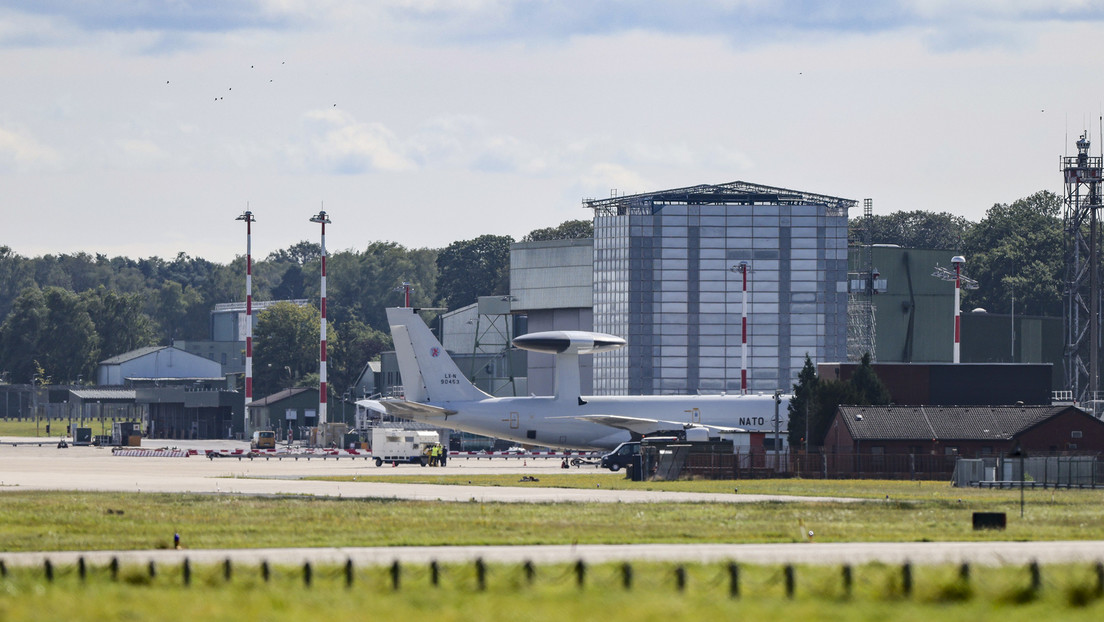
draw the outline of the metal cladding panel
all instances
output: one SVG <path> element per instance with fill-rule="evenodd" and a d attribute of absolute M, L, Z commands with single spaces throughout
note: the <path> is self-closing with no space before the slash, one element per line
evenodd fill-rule
<path fill-rule="evenodd" d="M 512 246 L 511 255 L 511 294 L 516 297 L 511 306 L 512 311 L 524 311 L 544 309 L 590 307 L 593 303 L 593 279 L 594 257 L 592 240 L 556 240 L 541 242 L 519 243 Z"/>

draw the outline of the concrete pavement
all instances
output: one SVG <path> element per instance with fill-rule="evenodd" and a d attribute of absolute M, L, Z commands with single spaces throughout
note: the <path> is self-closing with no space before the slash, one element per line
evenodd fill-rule
<path fill-rule="evenodd" d="M 371 482 L 334 482 L 303 479 L 308 477 L 369 475 L 503 473 L 534 477 L 563 472 L 557 459 L 452 459 L 445 468 L 434 468 L 409 465 L 376 467 L 371 460 L 345 458 L 279 459 L 221 458 L 210 460 L 200 455 L 188 457 L 130 457 L 113 455 L 109 447 L 56 447 L 56 442 L 43 445 L 5 445 L 6 439 L 0 439 L 0 490 L 59 490 L 272 495 L 287 494 L 350 498 L 381 498 L 418 500 L 551 503 L 556 502 L 646 503 L 653 502 L 709 502 L 744 503 L 768 501 L 851 502 L 856 499 L 829 497 L 797 497 L 781 495 L 725 494 L 602 489 L 597 477 L 594 489 L 575 489 L 538 487 L 468 486 Z M 217 449 L 248 448 L 246 443 L 230 441 L 174 442 L 144 441 L 144 447 L 213 448 Z M 600 474 L 608 472 L 585 466 L 570 472 Z"/>

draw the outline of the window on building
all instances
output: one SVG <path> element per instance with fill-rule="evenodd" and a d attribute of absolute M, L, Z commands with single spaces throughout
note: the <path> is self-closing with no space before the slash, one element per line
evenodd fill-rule
<path fill-rule="evenodd" d="M 870 453 L 876 455 L 885 455 L 885 446 L 870 446 Z"/>
<path fill-rule="evenodd" d="M 1083 434 L 1082 431 L 1078 430 L 1073 430 L 1075 431 L 1071 431 L 1071 438 L 1075 438 L 1078 439 L 1082 438 Z"/>
<path fill-rule="evenodd" d="M 945 455 L 958 455 L 959 451 L 957 446 L 946 446 L 945 449 Z"/>

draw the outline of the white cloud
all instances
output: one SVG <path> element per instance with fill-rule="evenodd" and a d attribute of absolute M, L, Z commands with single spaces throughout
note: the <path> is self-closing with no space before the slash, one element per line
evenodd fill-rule
<path fill-rule="evenodd" d="M 316 128 L 317 133 L 313 140 L 313 158 L 332 173 L 353 174 L 374 171 L 402 172 L 414 170 L 418 167 L 404 152 L 404 147 L 391 131 L 379 122 L 366 123 L 357 121 L 344 111 L 323 109 L 307 112 L 308 123 Z"/>
<path fill-rule="evenodd" d="M 50 169 L 59 164 L 61 158 L 53 149 L 40 143 L 36 139 L 21 132 L 13 131 L 0 127 L 0 170 L 13 170 L 17 172 Z"/>
<path fill-rule="evenodd" d="M 634 171 L 619 164 L 606 162 L 593 164 L 580 178 L 580 183 L 585 192 L 589 192 L 594 197 L 602 198 L 614 194 L 633 194 L 647 191 L 652 189 L 649 181 Z"/>
<path fill-rule="evenodd" d="M 142 168 L 156 165 L 167 160 L 169 156 L 160 146 L 153 141 L 146 139 L 118 139 L 116 144 L 124 164 L 129 168 Z"/>

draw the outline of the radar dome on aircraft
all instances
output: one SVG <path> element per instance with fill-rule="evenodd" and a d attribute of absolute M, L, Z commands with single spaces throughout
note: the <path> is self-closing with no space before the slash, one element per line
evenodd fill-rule
<path fill-rule="evenodd" d="M 548 331 L 527 334 L 514 338 L 513 344 L 519 348 L 535 352 L 554 354 L 591 354 L 613 350 L 625 346 L 627 342 L 622 338 L 607 334 L 583 331 Z"/>

